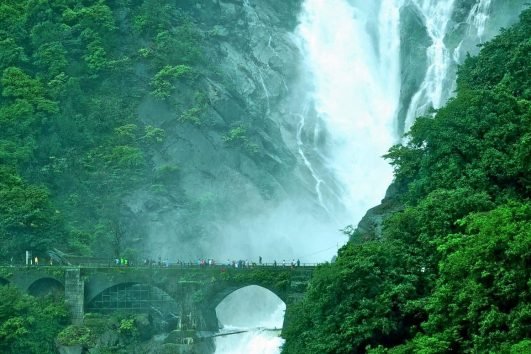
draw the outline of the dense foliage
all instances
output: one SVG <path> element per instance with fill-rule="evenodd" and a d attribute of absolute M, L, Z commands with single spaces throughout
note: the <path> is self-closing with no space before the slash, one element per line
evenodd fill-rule
<path fill-rule="evenodd" d="M 37 353 L 42 354 L 55 353 L 54 339 L 60 331 L 69 321 L 69 315 L 62 300 L 49 297 L 37 299 L 29 295 L 23 294 L 15 288 L 10 286 L 0 286 L 0 330 L 0 352 L 5 353 Z"/>
<path fill-rule="evenodd" d="M 407 135 L 407 144 L 393 147 L 387 155 L 395 169 L 395 188 L 403 191 L 393 198 L 403 208 L 386 216 L 382 236 L 361 238 L 354 231 L 351 242 L 340 250 L 337 262 L 320 267 L 316 272 L 307 295 L 300 303 L 289 309 L 286 320 L 284 353 L 387 353 L 495 352 L 518 353 L 531 352 L 531 293 L 530 289 L 531 255 L 531 109 L 531 11 L 522 12 L 520 23 L 484 45 L 478 57 L 469 57 L 460 68 L 456 96 L 432 117 L 420 117 Z"/>
<path fill-rule="evenodd" d="M 202 35 L 187 12 L 194 1 L 146 0 L 3 0 L 0 5 L 0 151 L 0 262 L 15 258 L 15 262 L 22 262 L 26 248 L 42 258 L 54 246 L 73 253 L 114 256 L 124 251 L 119 214 L 123 197 L 140 184 L 162 188 L 174 178 L 177 166 L 169 166 L 162 171 L 153 168 L 150 158 L 165 137 L 165 130 L 144 123 L 138 112 L 138 105 L 147 97 L 164 105 L 176 106 L 176 124 L 201 124 L 202 103 L 195 81 L 205 70 L 202 59 Z M 193 98 L 184 97 L 186 103 L 176 102 L 175 90 L 177 82 L 185 82 Z"/>

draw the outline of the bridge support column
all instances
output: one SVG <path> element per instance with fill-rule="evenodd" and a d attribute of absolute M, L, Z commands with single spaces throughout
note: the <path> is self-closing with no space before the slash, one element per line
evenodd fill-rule
<path fill-rule="evenodd" d="M 217 332 L 219 329 L 219 321 L 216 314 L 215 309 L 210 306 L 206 306 L 202 308 L 200 313 L 201 317 L 201 329 L 206 331 Z"/>
<path fill-rule="evenodd" d="M 82 324 L 84 315 L 84 283 L 81 279 L 80 274 L 80 268 L 68 268 L 65 272 L 65 298 L 67 305 L 70 309 L 71 317 L 73 324 Z"/>

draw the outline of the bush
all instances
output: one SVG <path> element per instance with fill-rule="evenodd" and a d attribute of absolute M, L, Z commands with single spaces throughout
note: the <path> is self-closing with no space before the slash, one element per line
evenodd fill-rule
<path fill-rule="evenodd" d="M 70 325 L 60 332 L 57 338 L 57 342 L 62 345 L 69 346 L 73 346 L 80 345 L 84 347 L 90 347 L 94 346 L 96 342 L 96 338 L 90 329 L 84 326 L 74 325 Z"/>

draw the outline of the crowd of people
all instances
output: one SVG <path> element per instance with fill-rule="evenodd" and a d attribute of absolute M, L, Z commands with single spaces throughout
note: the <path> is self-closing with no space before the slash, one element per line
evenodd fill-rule
<path fill-rule="evenodd" d="M 301 263 L 299 259 L 292 259 L 289 263 L 285 259 L 280 262 L 275 260 L 271 263 L 263 263 L 263 259 L 260 255 L 258 258 L 258 262 L 254 262 L 247 260 L 240 259 L 238 260 L 233 260 L 227 259 L 226 262 L 218 262 L 211 258 L 199 258 L 194 261 L 186 261 L 178 260 L 175 262 L 170 262 L 167 258 L 163 260 L 160 256 L 157 261 L 146 257 L 143 261 L 143 266 L 153 267 L 151 266 L 163 267 L 178 266 L 176 267 L 194 266 L 203 267 L 222 266 L 226 266 L 234 268 L 250 268 L 258 266 L 271 266 L 275 267 L 280 266 L 284 267 L 289 266 L 293 268 L 296 267 L 300 267 Z M 127 259 L 117 258 L 114 263 L 118 266 L 126 266 L 130 265 Z"/>

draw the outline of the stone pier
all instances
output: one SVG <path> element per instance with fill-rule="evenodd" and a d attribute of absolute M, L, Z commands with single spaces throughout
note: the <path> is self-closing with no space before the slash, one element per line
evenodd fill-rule
<path fill-rule="evenodd" d="M 65 281 L 64 285 L 65 291 L 65 300 L 67 304 L 70 309 L 72 322 L 74 324 L 82 324 L 84 315 L 84 283 L 81 279 L 81 272 L 79 267 L 74 268 L 67 268 L 65 271 Z"/>

